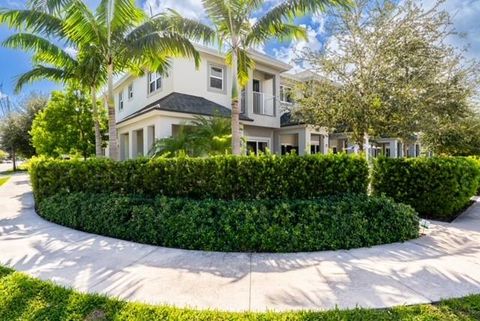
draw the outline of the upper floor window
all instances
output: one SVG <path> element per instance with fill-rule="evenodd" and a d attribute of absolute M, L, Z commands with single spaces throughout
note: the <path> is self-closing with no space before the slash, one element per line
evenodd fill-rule
<path fill-rule="evenodd" d="M 290 87 L 285 86 L 281 85 L 280 88 L 280 101 L 286 103 L 293 103 L 292 92 L 292 88 Z"/>
<path fill-rule="evenodd" d="M 154 73 L 150 73 L 148 74 L 149 88 L 149 93 L 152 93 L 162 88 L 162 78 L 160 73 L 156 72 Z"/>
<path fill-rule="evenodd" d="M 225 75 L 225 71 L 224 67 L 215 65 L 209 65 L 209 89 L 211 89 L 219 91 L 223 91 L 224 89 Z"/>
<path fill-rule="evenodd" d="M 118 100 L 118 105 L 119 103 L 118 107 L 119 111 L 122 111 L 124 106 L 123 91 L 122 89 L 119 93 Z"/>
<path fill-rule="evenodd" d="M 133 84 L 130 84 L 128 87 L 128 99 L 132 99 L 133 97 Z"/>

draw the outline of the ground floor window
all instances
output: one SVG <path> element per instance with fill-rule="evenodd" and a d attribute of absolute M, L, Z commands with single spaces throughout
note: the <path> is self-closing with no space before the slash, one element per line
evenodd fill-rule
<path fill-rule="evenodd" d="M 284 155 L 292 153 L 298 154 L 299 149 L 298 146 L 288 145 L 282 144 L 281 147 L 281 154 Z"/>
<path fill-rule="evenodd" d="M 246 144 L 247 154 L 249 155 L 251 154 L 258 155 L 259 152 L 265 153 L 269 147 L 269 142 L 266 140 L 248 140 Z"/>
<path fill-rule="evenodd" d="M 313 144 L 309 147 L 311 147 L 310 150 L 311 154 L 316 154 L 321 152 L 320 145 L 317 145 Z"/>

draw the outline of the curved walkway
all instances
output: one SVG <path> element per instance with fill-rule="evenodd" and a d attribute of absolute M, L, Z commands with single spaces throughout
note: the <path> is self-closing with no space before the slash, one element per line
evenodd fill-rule
<path fill-rule="evenodd" d="M 104 293 L 125 299 L 155 304 L 164 303 L 173 305 L 226 310 L 281 310 L 351 308 L 356 306 L 378 308 L 396 305 L 423 303 L 480 292 L 480 202 L 473 206 L 452 224 L 434 223 L 426 235 L 414 241 L 345 251 L 285 254 L 255 254 L 203 252 L 172 249 L 138 244 L 80 232 L 45 221 L 36 214 L 27 174 L 16 174 L 0 190 L 0 263 L 43 279 L 48 279 L 83 291 Z"/>

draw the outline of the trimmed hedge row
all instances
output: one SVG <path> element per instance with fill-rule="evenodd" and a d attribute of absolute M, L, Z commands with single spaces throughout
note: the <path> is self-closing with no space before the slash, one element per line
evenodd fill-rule
<path fill-rule="evenodd" d="M 248 201 L 200 200 L 161 197 L 151 198 L 129 195 L 84 193 L 59 194 L 43 199 L 39 204 L 39 212 L 41 216 L 56 223 L 89 232 L 138 242 L 177 248 L 218 251 L 290 252 L 346 249 L 408 240 L 418 236 L 418 218 L 416 212 L 409 206 L 396 203 L 388 197 L 369 197 L 365 195 L 348 195 L 312 200 L 252 200 Z"/>
<path fill-rule="evenodd" d="M 366 193 L 368 181 L 368 165 L 362 157 L 341 155 L 283 156 L 266 155 L 262 156 L 223 156 L 204 158 L 145 159 L 117 162 L 106 159 L 74 160 L 69 161 L 38 159 L 31 162 L 30 173 L 34 192 L 37 200 L 63 192 L 73 192 L 137 194 L 152 197 L 160 195 L 198 199 L 212 198 L 229 200 L 238 199 L 305 199 L 349 193 Z"/>
<path fill-rule="evenodd" d="M 398 159 L 380 158 L 375 161 L 372 179 L 373 195 L 385 194 L 396 201 L 410 205 L 423 217 L 428 218 L 449 221 L 455 218 L 461 210 L 470 204 L 471 197 L 475 195 L 479 186 L 480 178 L 480 167 L 477 161 L 469 158 L 459 157 L 435 157 L 431 158 L 404 158 Z"/>

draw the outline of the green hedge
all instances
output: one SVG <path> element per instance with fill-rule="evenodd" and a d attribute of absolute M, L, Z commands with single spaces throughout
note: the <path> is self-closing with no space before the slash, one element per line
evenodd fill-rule
<path fill-rule="evenodd" d="M 215 251 L 288 252 L 346 249 L 407 240 L 418 236 L 418 218 L 416 212 L 409 206 L 397 203 L 386 197 L 369 197 L 365 195 L 348 195 L 312 200 L 252 200 L 248 201 L 200 200 L 177 198 L 157 197 L 153 199 L 137 196 L 114 194 L 77 193 L 57 194 L 42 200 L 39 205 L 40 216 L 59 224 L 94 233 L 144 243 L 178 248 Z"/>
<path fill-rule="evenodd" d="M 400 159 L 380 158 L 375 161 L 372 182 L 373 194 L 378 195 L 383 194 L 392 197 L 395 201 L 411 205 L 422 217 L 449 221 L 456 217 L 460 211 L 470 204 L 470 198 L 475 195 L 480 182 L 480 170 L 477 162 L 471 159 L 462 157 L 436 157 L 432 158 L 406 158 Z"/>
<path fill-rule="evenodd" d="M 265 155 L 263 156 L 223 156 L 204 158 L 145 159 L 117 162 L 106 159 L 76 160 L 69 161 L 38 159 L 31 162 L 30 167 L 31 180 L 37 201 L 60 192 L 87 192 L 91 193 L 110 192 L 125 194 L 137 194 L 152 197 L 159 195 L 200 199 L 210 198 L 223 199 L 306 199 L 346 193 L 367 193 L 368 166 L 363 158 L 344 155 L 283 156 Z"/>

